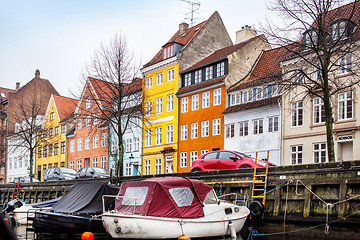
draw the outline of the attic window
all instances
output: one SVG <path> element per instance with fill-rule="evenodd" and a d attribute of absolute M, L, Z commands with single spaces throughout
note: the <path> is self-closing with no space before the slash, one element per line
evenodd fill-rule
<path fill-rule="evenodd" d="M 347 19 L 342 19 L 336 21 L 331 24 L 331 37 L 334 41 L 339 39 L 343 39 L 350 36 L 353 33 L 355 26 L 356 25 L 349 20 Z"/>
<path fill-rule="evenodd" d="M 174 46 L 175 45 L 170 45 L 172 46 L 169 46 L 165 48 L 164 47 L 163 59 L 165 59 L 171 57 L 175 55 Z"/>
<path fill-rule="evenodd" d="M 304 43 L 306 48 L 308 48 L 313 47 L 317 45 L 318 38 L 318 34 L 316 30 L 314 29 L 313 29 L 306 31 L 304 34 Z"/>
<path fill-rule="evenodd" d="M 188 33 L 184 33 L 181 37 L 185 37 L 187 34 Z"/>
<path fill-rule="evenodd" d="M 1 97 L 5 98 L 6 97 L 5 93 L 2 92 L 0 93 Z"/>

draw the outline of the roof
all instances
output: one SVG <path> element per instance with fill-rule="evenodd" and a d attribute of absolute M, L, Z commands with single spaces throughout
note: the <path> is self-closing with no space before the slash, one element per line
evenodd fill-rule
<path fill-rule="evenodd" d="M 214 85 L 219 83 L 223 83 L 225 78 L 228 75 L 223 76 L 218 78 L 217 78 L 206 81 L 196 84 L 185 87 L 180 89 L 176 94 L 177 95 L 179 95 L 196 90 L 202 88 L 203 88 Z"/>
<path fill-rule="evenodd" d="M 207 21 L 207 20 L 185 30 L 181 35 L 179 30 L 174 34 L 164 46 L 171 43 L 176 43 L 180 44 L 184 46 L 182 49 L 186 47 L 187 45 L 194 37 L 197 34 Z M 163 58 L 163 48 L 158 51 L 158 53 L 147 63 L 142 67 L 146 67 L 159 62 L 164 59 Z"/>
<path fill-rule="evenodd" d="M 9 93 L 11 92 L 11 93 L 15 92 L 15 90 L 6 88 L 0 87 L 0 99 L 5 99 L 9 97 Z M 5 95 L 5 97 L 2 96 L 2 93 L 6 94 Z"/>
<path fill-rule="evenodd" d="M 233 91 L 237 90 L 256 85 L 263 84 L 263 83 L 281 79 L 281 70 L 280 61 L 284 58 L 289 54 L 290 54 L 289 50 L 285 47 L 281 47 L 265 51 L 264 51 L 256 65 L 248 78 L 232 88 L 228 91 Z"/>
<path fill-rule="evenodd" d="M 63 121 L 71 115 L 73 115 L 75 108 L 76 108 L 77 100 L 75 99 L 70 98 L 66 97 L 53 95 L 54 97 L 55 104 L 58 112 L 59 118 L 59 122 Z"/>
<path fill-rule="evenodd" d="M 237 51 L 242 48 L 248 44 L 261 37 L 261 34 L 260 36 L 256 36 L 247 40 L 231 46 L 226 47 L 222 49 L 216 51 L 212 54 L 195 64 L 188 68 L 183 71 L 183 73 L 209 64 L 220 60 Z"/>
<path fill-rule="evenodd" d="M 223 114 L 240 111 L 243 110 L 269 105 L 277 103 L 281 96 L 275 96 L 277 97 L 262 99 L 257 101 L 251 102 L 246 103 L 233 106 L 226 108 Z"/>
<path fill-rule="evenodd" d="M 141 78 L 136 78 L 134 79 L 133 80 L 133 81 L 125 86 L 124 87 L 124 95 L 128 95 L 133 94 L 139 91 L 142 91 L 142 85 L 143 83 Z"/>

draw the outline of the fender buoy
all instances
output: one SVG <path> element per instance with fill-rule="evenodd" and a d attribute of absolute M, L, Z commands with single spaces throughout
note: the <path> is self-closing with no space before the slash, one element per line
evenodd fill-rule
<path fill-rule="evenodd" d="M 94 240 L 94 234 L 90 232 L 84 232 L 81 237 L 81 240 Z"/>
<path fill-rule="evenodd" d="M 250 212 L 252 216 L 256 216 L 261 215 L 263 214 L 264 210 L 263 204 L 260 202 L 255 200 L 253 201 L 252 201 L 249 207 Z"/>

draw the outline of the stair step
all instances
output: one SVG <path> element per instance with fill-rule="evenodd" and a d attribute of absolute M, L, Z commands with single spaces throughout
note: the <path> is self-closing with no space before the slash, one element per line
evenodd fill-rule
<path fill-rule="evenodd" d="M 252 198 L 264 198 L 266 196 L 252 196 Z"/>
<path fill-rule="evenodd" d="M 266 191 L 263 189 L 254 189 L 254 191 Z"/>

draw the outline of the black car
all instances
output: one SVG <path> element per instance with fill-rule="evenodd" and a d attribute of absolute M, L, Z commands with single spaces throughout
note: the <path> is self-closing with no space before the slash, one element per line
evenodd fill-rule
<path fill-rule="evenodd" d="M 104 169 L 100 168 L 92 167 L 83 167 L 85 168 L 81 168 L 76 174 L 75 179 L 95 178 L 106 178 L 110 177 L 110 175 L 108 171 Z"/>
<path fill-rule="evenodd" d="M 46 170 L 46 171 L 44 174 L 44 181 L 50 181 L 67 180 L 74 180 L 75 178 L 76 172 L 74 169 L 62 167 L 54 167 Z"/>

